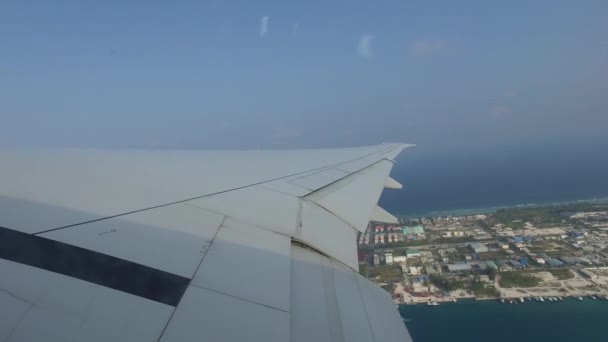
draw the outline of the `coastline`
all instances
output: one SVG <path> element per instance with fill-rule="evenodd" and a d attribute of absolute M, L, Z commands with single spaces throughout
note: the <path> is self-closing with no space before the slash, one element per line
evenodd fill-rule
<path fill-rule="evenodd" d="M 607 281 L 604 277 L 600 277 L 594 280 L 584 278 L 571 270 L 572 278 L 560 279 L 554 277 L 548 272 L 541 271 L 536 273 L 538 277 L 544 278 L 537 286 L 531 287 L 501 287 L 499 279 L 500 274 L 497 275 L 497 280 L 493 283 L 500 296 L 490 296 L 478 297 L 471 292 L 464 289 L 456 289 L 446 294 L 445 292 L 438 295 L 430 294 L 426 296 L 416 296 L 406 290 L 401 282 L 393 289 L 392 294 L 397 296 L 394 300 L 395 304 L 407 304 L 405 305 L 434 303 L 455 302 L 464 299 L 470 299 L 483 301 L 490 300 L 504 300 L 508 302 L 522 302 L 526 300 L 537 300 L 542 297 L 555 299 L 564 298 L 572 298 L 579 299 L 588 297 L 593 299 L 604 300 L 608 300 L 608 288 L 604 287 Z M 431 293 L 439 293 L 435 291 Z"/>
<path fill-rule="evenodd" d="M 599 197 L 597 198 L 583 199 L 563 200 L 547 202 L 515 204 L 492 206 L 491 207 L 473 208 L 463 209 L 441 210 L 431 211 L 423 213 L 397 214 L 395 215 L 399 217 L 429 217 L 452 216 L 463 216 L 483 214 L 490 214 L 502 209 L 527 208 L 544 207 L 565 205 L 574 204 L 597 203 L 608 203 L 608 197 Z"/>
<path fill-rule="evenodd" d="M 466 299 L 456 303 L 442 304 L 438 306 L 416 305 L 399 305 L 398 310 L 414 341 L 452 341 L 459 342 L 485 340 L 510 342 L 515 341 L 527 342 L 550 341 L 554 342 L 569 341 L 605 341 L 605 318 L 608 313 L 608 301 L 585 299 L 581 301 L 571 298 L 555 302 L 541 302 L 537 301 L 514 304 L 503 304 L 499 301 Z"/>
<path fill-rule="evenodd" d="M 584 292 L 577 294 L 573 293 L 566 295 L 561 294 L 551 295 L 544 294 L 543 296 L 538 295 L 520 296 L 488 297 L 476 297 L 473 295 L 441 297 L 443 298 L 428 297 L 423 300 L 419 300 L 410 302 L 394 302 L 399 306 L 426 305 L 430 302 L 445 304 L 457 303 L 463 301 L 475 302 L 479 301 L 483 302 L 492 301 L 499 301 L 502 299 L 506 300 L 504 304 L 510 304 L 507 302 L 512 300 L 516 303 L 521 303 L 520 298 L 523 298 L 527 302 L 534 300 L 535 301 L 539 301 L 535 298 L 541 297 L 546 298 L 552 297 L 553 298 L 563 298 L 559 301 L 570 299 L 579 300 L 578 297 L 580 297 L 584 300 L 608 301 L 606 298 L 607 294 L 599 294 L 597 293 L 591 294 Z M 597 298 L 592 300 L 591 295 L 595 296 Z"/>

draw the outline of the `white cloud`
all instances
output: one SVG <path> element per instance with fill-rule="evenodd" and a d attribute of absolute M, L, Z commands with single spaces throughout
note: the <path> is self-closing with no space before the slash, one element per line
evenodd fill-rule
<path fill-rule="evenodd" d="M 357 49 L 357 53 L 360 57 L 367 58 L 371 58 L 373 55 L 372 43 L 375 37 L 372 35 L 368 34 L 364 34 L 360 37 Z"/>
<path fill-rule="evenodd" d="M 259 33 L 260 37 L 263 37 L 268 33 L 269 29 L 269 23 L 270 17 L 268 16 L 262 16 L 260 20 L 260 24 Z"/>
<path fill-rule="evenodd" d="M 444 43 L 442 41 L 438 40 L 419 40 L 414 42 L 413 49 L 414 53 L 419 54 L 425 54 L 435 52 L 440 50 L 444 47 Z"/>

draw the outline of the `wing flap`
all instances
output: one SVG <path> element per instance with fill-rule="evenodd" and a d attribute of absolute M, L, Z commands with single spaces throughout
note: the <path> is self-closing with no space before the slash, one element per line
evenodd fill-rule
<path fill-rule="evenodd" d="M 370 218 L 370 221 L 392 224 L 398 224 L 399 222 L 397 218 L 379 206 L 376 206 L 374 209 Z"/>
<path fill-rule="evenodd" d="M 301 227 L 293 238 L 324 253 L 336 259 L 354 269 L 358 268 L 357 250 L 356 243 L 357 231 L 351 226 L 329 211 L 319 206 L 315 202 L 304 201 L 301 217 Z"/>
<path fill-rule="evenodd" d="M 292 283 L 291 341 L 326 341 L 330 342 L 341 341 L 412 341 L 399 314 L 386 292 L 370 282 L 354 271 L 341 265 L 314 251 L 294 245 L 292 249 Z"/>
<path fill-rule="evenodd" d="M 392 162 L 385 160 L 380 160 L 372 165 L 349 175 L 304 197 L 307 199 L 313 201 L 336 215 L 356 229 L 360 232 L 364 232 L 385 184 L 393 164 Z"/>

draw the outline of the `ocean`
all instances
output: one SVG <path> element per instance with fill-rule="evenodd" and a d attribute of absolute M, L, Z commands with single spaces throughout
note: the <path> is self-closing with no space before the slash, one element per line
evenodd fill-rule
<path fill-rule="evenodd" d="M 439 151 L 420 146 L 406 150 L 399 156 L 391 176 L 404 185 L 404 190 L 385 190 L 379 202 L 380 206 L 395 214 L 410 216 L 439 215 L 448 212 L 476 212 L 495 207 L 588 200 L 608 197 L 608 143 L 583 144 L 570 142 L 566 144 L 554 144 L 538 146 L 512 146 L 463 150 L 444 148 Z M 502 304 L 496 301 L 480 301 L 468 300 L 436 306 L 416 305 L 400 305 L 400 312 L 415 342 L 454 341 L 516 341 L 520 342 L 533 341 L 608 341 L 608 332 L 604 325 L 608 316 L 608 301 L 586 299 L 582 301 L 567 299 L 562 302 L 529 303 L 514 305 Z"/>
<path fill-rule="evenodd" d="M 575 299 L 565 299 L 561 302 L 528 302 L 521 304 L 505 304 L 495 301 L 462 300 L 456 303 L 443 303 L 438 306 L 416 305 L 401 305 L 399 310 L 414 341 L 419 342 L 449 341 L 454 342 L 488 341 L 497 342 L 506 341 L 529 342 L 549 341 L 553 342 L 570 341 L 608 341 L 608 331 L 605 326 L 608 315 L 608 300 L 594 300 L 586 298 L 582 302 Z"/>
<path fill-rule="evenodd" d="M 608 143 L 584 144 L 558 144 L 536 146 L 511 146 L 488 148 L 434 150 L 420 146 L 404 150 L 398 158 L 390 175 L 404 185 L 404 190 L 384 190 L 379 205 L 395 214 L 408 216 L 437 215 L 442 212 L 450 211 L 490 208 L 494 207 L 595 199 L 608 197 Z"/>

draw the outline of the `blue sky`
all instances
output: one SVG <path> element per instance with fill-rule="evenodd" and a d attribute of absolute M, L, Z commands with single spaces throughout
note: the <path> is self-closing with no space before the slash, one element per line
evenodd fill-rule
<path fill-rule="evenodd" d="M 325 1 L 301 1 L 214 1 L 146 2 L 140 1 L 62 2 L 3 1 L 0 10 L 0 146 L 56 146 L 174 148 L 283 148 L 362 145 L 388 141 L 411 142 L 437 150 L 569 142 L 607 143 L 608 64 L 608 1 Z"/>

